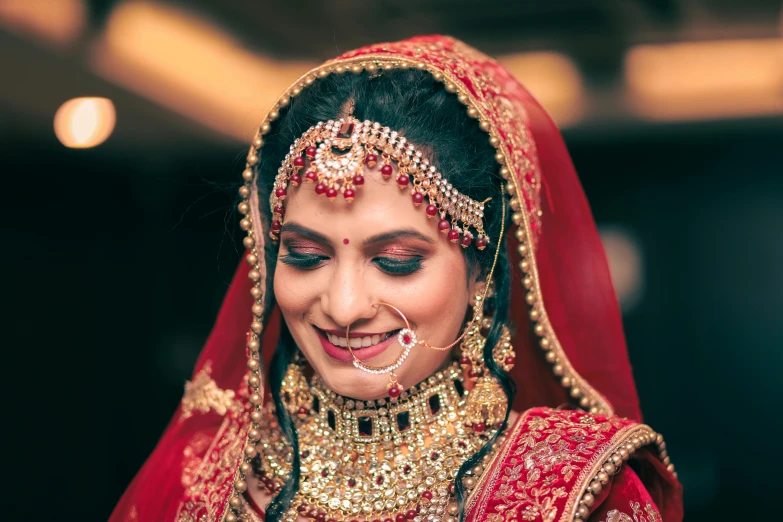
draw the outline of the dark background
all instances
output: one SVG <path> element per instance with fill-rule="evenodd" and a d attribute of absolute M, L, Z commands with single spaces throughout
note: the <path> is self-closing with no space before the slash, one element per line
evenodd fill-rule
<path fill-rule="evenodd" d="M 641 262 L 635 274 L 636 291 L 621 296 L 629 348 L 646 421 L 664 435 L 685 489 L 687 521 L 776 519 L 781 468 L 780 374 L 783 369 L 783 129 L 783 58 L 770 101 L 749 106 L 736 101 L 759 99 L 755 91 L 722 91 L 696 115 L 679 99 L 666 106 L 676 113 L 661 119 L 633 108 L 624 79 L 625 55 L 634 45 L 682 42 L 781 41 L 780 2 L 711 0 L 563 1 L 525 1 L 248 2 L 200 0 L 186 3 L 145 2 L 145 8 L 163 7 L 186 21 L 193 15 L 235 38 L 247 52 L 307 65 L 367 43 L 435 32 L 451 34 L 495 56 L 552 50 L 570 58 L 579 72 L 584 96 L 579 116 L 561 116 L 564 135 L 600 227 L 629 240 Z M 241 253 L 234 203 L 247 140 L 191 112 L 202 103 L 196 98 L 188 107 L 156 98 L 153 80 L 143 87 L 115 78 L 96 65 L 95 57 L 114 14 L 132 2 L 57 0 L 21 2 L 0 0 L 0 217 L 3 277 L 4 368 L 6 477 L 5 520 L 105 520 L 158 438 L 177 404 Z M 53 133 L 53 116 L 60 104 L 76 96 L 104 96 L 114 101 L 118 124 L 106 142 L 92 149 L 65 148 Z M 76 20 L 70 29 L 50 25 L 71 16 Z M 260 117 L 254 105 L 246 111 L 252 127 Z M 753 74 L 732 70 L 728 61 L 725 76 Z"/>

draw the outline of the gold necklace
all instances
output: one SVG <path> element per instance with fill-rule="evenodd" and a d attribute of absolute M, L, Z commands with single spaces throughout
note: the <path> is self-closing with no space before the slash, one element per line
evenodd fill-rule
<path fill-rule="evenodd" d="M 468 393 L 464 390 L 462 373 L 458 365 L 453 365 L 402 393 L 399 398 L 359 401 L 345 398 L 330 391 L 316 375 L 312 381 L 313 406 L 310 415 L 294 420 L 299 438 L 301 479 L 299 488 L 284 519 L 293 521 L 299 516 L 320 521 L 450 521 L 459 513 L 454 497 L 453 482 L 461 465 L 495 433 L 497 427 L 488 427 L 478 431 L 465 425 L 463 407 Z M 277 493 L 288 475 L 293 457 L 275 418 L 273 407 L 267 407 L 264 411 L 268 427 L 257 444 L 258 456 L 252 463 L 259 487 L 272 495 Z M 468 490 L 472 490 L 483 471 L 483 465 L 479 464 L 467 474 L 463 482 Z"/>

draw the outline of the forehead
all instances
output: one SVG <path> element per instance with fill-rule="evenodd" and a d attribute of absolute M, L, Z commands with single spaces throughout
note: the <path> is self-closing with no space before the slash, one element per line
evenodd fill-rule
<path fill-rule="evenodd" d="M 328 237 L 350 233 L 357 238 L 366 237 L 402 228 L 413 228 L 425 236 L 433 238 L 438 238 L 437 223 L 427 218 L 423 205 L 415 206 L 412 200 L 410 186 L 400 190 L 395 181 L 395 174 L 385 180 L 377 169 L 365 168 L 363 173 L 365 180 L 364 184 L 356 189 L 355 199 L 349 202 L 340 196 L 332 200 L 316 193 L 312 183 L 303 183 L 297 187 L 291 187 L 287 196 L 285 220 L 294 220 Z"/>

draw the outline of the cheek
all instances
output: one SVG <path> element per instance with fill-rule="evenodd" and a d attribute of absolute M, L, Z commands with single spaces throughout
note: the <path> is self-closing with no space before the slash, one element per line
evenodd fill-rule
<path fill-rule="evenodd" d="M 276 301 L 283 315 L 289 320 L 306 312 L 313 297 L 313 290 L 312 280 L 309 284 L 305 283 L 306 278 L 297 275 L 292 268 L 278 261 L 276 268 L 273 283 L 273 289 Z"/>

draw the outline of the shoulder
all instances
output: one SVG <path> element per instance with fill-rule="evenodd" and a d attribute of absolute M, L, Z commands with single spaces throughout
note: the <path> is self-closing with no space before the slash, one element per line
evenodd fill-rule
<path fill-rule="evenodd" d="M 601 492 L 629 459 L 645 454 L 660 460 L 665 473 L 668 461 L 662 437 L 647 426 L 621 417 L 590 414 L 582 411 L 545 408 L 533 408 L 517 415 L 514 423 L 510 422 L 505 440 L 493 458 L 479 484 L 480 488 L 472 498 L 473 520 L 494 520 L 510 511 L 518 514 L 519 518 L 566 521 L 587 519 Z"/>

